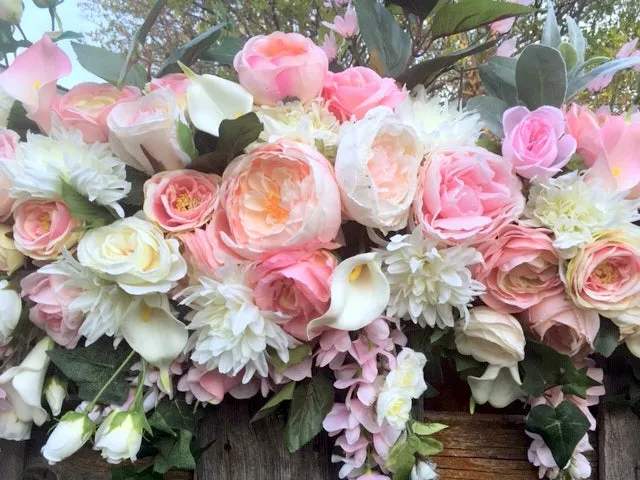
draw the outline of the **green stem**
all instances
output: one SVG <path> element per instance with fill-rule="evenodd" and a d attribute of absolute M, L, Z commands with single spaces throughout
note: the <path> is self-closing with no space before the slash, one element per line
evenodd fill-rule
<path fill-rule="evenodd" d="M 147 362 L 143 358 L 141 359 L 142 367 L 138 379 L 138 383 L 136 392 L 133 404 L 136 410 L 142 410 L 142 396 L 144 388 L 144 380 L 146 376 L 147 370 Z"/>
<path fill-rule="evenodd" d="M 136 352 L 132 350 L 131 352 L 123 362 L 114 373 L 103 386 L 97 394 L 87 406 L 84 410 L 89 414 L 93 408 L 103 394 L 106 390 L 115 380 L 134 356 Z"/>
<path fill-rule="evenodd" d="M 27 38 L 23 30 L 20 25 L 19 23 L 17 26 L 17 28 L 21 34 L 24 40 L 27 40 Z"/>

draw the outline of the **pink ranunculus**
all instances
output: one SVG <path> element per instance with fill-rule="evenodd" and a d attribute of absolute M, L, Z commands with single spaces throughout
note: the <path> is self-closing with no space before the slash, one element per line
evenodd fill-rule
<path fill-rule="evenodd" d="M 338 73 L 328 72 L 325 80 L 322 95 L 327 102 L 327 108 L 342 121 L 350 120 L 354 116 L 358 120 L 363 118 L 368 111 L 378 106 L 386 106 L 393 109 L 405 98 L 406 93 L 397 86 L 395 80 L 391 78 L 382 78 L 374 71 L 366 67 L 352 67 Z"/>
<path fill-rule="evenodd" d="M 293 336 L 301 340 L 307 340 L 306 327 L 308 322 L 322 315 L 328 309 L 330 298 L 330 289 L 332 273 L 337 265 L 336 257 L 324 249 L 311 252 L 302 251 L 277 253 L 253 265 L 249 274 L 249 279 L 254 289 L 256 305 L 263 310 L 280 312 L 290 317 L 290 320 L 282 325 L 283 329 Z"/>
<path fill-rule="evenodd" d="M 321 154 L 308 145 L 281 139 L 274 143 L 265 144 L 235 159 L 225 170 L 221 190 L 221 206 L 228 217 L 229 231 L 220 233 L 222 239 L 241 256 L 252 259 L 277 251 L 304 249 L 311 250 L 331 246 L 338 232 L 341 221 L 341 207 L 339 190 L 331 165 Z"/>
<path fill-rule="evenodd" d="M 516 313 L 527 309 L 537 304 L 546 297 L 562 292 L 564 288 L 559 273 L 559 258 L 553 247 L 551 239 L 545 230 L 524 227 L 517 225 L 507 225 L 500 233 L 498 237 L 488 239 L 477 247 L 484 257 L 484 263 L 475 267 L 474 278 L 485 285 L 487 291 L 481 298 L 488 306 L 503 313 Z"/>
<path fill-rule="evenodd" d="M 194 396 L 198 402 L 209 403 L 215 405 L 220 404 L 227 393 L 242 383 L 242 374 L 233 377 L 225 375 L 216 370 L 209 371 L 205 371 L 196 366 L 192 366 L 187 373 L 180 378 L 178 385 L 178 390 Z"/>
<path fill-rule="evenodd" d="M 608 110 L 601 109 L 593 113 L 588 107 L 573 104 L 567 111 L 565 116 L 567 132 L 576 139 L 577 145 L 577 153 L 581 156 L 588 167 L 591 167 L 595 162 L 603 153 L 603 148 L 601 136 L 601 129 L 610 119 L 614 118 Z"/>
<path fill-rule="evenodd" d="M 575 138 L 566 132 L 564 114 L 560 109 L 548 106 L 541 107 L 532 112 L 525 107 L 519 106 L 511 108 L 504 112 L 503 123 L 505 137 L 502 147 L 503 156 L 513 164 L 516 173 L 525 178 L 530 179 L 537 177 L 550 177 L 556 174 L 567 164 L 571 157 L 575 153 L 577 144 Z"/>
<path fill-rule="evenodd" d="M 173 92 L 175 94 L 177 103 L 180 109 L 184 109 L 186 105 L 186 94 L 189 84 L 189 79 L 185 74 L 179 73 L 174 73 L 158 78 L 154 78 L 146 85 L 145 90 L 149 92 L 163 88 L 170 88 Z"/>
<path fill-rule="evenodd" d="M 30 200 L 19 205 L 14 211 L 14 241 L 17 249 L 32 259 L 41 260 L 51 260 L 57 257 L 64 247 L 69 248 L 76 244 L 80 234 L 72 231 L 80 224 L 71 216 L 66 204 L 55 201 L 44 201 Z"/>
<path fill-rule="evenodd" d="M 253 95 L 255 105 L 273 105 L 287 98 L 296 98 L 303 102 L 311 101 L 320 94 L 325 76 L 328 71 L 328 59 L 324 51 L 308 38 L 296 33 L 275 32 L 267 36 L 261 35 L 250 38 L 241 51 L 237 53 L 234 59 L 234 67 L 238 74 L 240 84 Z"/>
<path fill-rule="evenodd" d="M 508 224 L 517 219 L 524 209 L 525 200 L 521 191 L 521 183 L 512 170 L 512 165 L 507 160 L 484 149 L 476 147 L 462 147 L 438 150 L 430 154 L 421 168 L 418 183 L 418 191 L 412 207 L 414 220 L 427 236 L 434 237 L 449 245 L 465 242 L 477 243 L 492 235 Z"/>
<path fill-rule="evenodd" d="M 542 299 L 539 303 L 532 306 L 528 311 L 523 314 L 523 323 L 525 328 L 536 340 L 548 345 L 563 354 L 571 356 L 585 356 L 593 351 L 593 343 L 600 327 L 600 317 L 596 310 L 583 310 L 568 301 L 563 293 L 558 294 Z"/>
<path fill-rule="evenodd" d="M 214 210 L 218 203 L 218 191 L 221 180 L 217 175 L 203 173 L 193 170 L 174 170 L 170 171 L 157 173 L 144 183 L 144 211 L 148 219 L 157 224 L 164 230 L 170 232 L 177 232 L 191 230 L 204 224 L 210 220 Z"/>
<path fill-rule="evenodd" d="M 15 150 L 20 140 L 19 135 L 14 131 L 4 128 L 0 128 L 0 162 L 9 162 L 15 160 Z M 7 179 L 5 175 L 0 172 L 0 221 L 4 221 L 11 215 L 11 211 L 14 204 L 14 199 L 8 194 L 11 187 L 11 182 Z"/>
<path fill-rule="evenodd" d="M 117 104 L 135 100 L 142 96 L 140 91 L 137 87 L 126 86 L 121 90 L 110 84 L 86 82 L 77 85 L 64 95 L 55 97 L 52 106 L 53 117 L 59 119 L 65 128 L 78 130 L 82 133 L 84 142 L 91 143 L 108 141 L 109 132 L 106 121 L 109 114 Z"/>
<path fill-rule="evenodd" d="M 55 342 L 64 347 L 71 349 L 75 347 L 79 339 L 78 331 L 83 321 L 83 313 L 75 311 L 70 313 L 69 306 L 80 294 L 82 290 L 64 285 L 69 279 L 65 276 L 34 272 L 24 278 L 20 284 L 23 296 L 27 297 L 36 304 L 29 310 L 29 318 L 37 326 L 45 331 Z"/>
<path fill-rule="evenodd" d="M 69 74 L 72 67 L 71 62 L 63 50 L 54 43 L 45 33 L 42 38 L 16 57 L 7 70 L 0 75 L 0 87 L 10 96 L 22 103 L 27 111 L 27 116 L 38 124 L 44 132 L 49 132 L 51 119 L 51 106 L 57 94 L 57 80 Z"/>

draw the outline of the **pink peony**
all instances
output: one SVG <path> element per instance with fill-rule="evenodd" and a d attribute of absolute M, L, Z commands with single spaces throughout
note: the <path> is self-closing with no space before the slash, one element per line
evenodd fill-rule
<path fill-rule="evenodd" d="M 354 116 L 358 120 L 363 118 L 368 111 L 378 106 L 386 106 L 393 109 L 405 98 L 406 93 L 399 89 L 394 79 L 381 77 L 374 71 L 365 67 L 352 67 L 338 73 L 329 72 L 325 80 L 322 95 L 327 102 L 327 106 L 332 113 L 342 121 L 350 120 Z"/>
<path fill-rule="evenodd" d="M 428 156 L 420 171 L 417 194 L 413 203 L 413 214 L 415 223 L 420 226 L 427 236 L 434 237 L 446 244 L 458 244 L 464 242 L 476 243 L 492 235 L 517 218 L 523 212 L 525 200 L 521 191 L 521 183 L 513 173 L 511 164 L 503 158 L 480 148 L 453 148 L 437 151 Z"/>
<path fill-rule="evenodd" d="M 19 143 L 20 139 L 19 135 L 14 131 L 4 128 L 0 128 L 0 162 L 12 162 L 15 158 L 15 151 Z M 14 199 L 8 194 L 11 187 L 11 183 L 7 177 L 0 171 L 0 221 L 5 221 L 11 215 L 11 211 L 14 204 Z"/>
<path fill-rule="evenodd" d="M 303 102 L 311 101 L 320 94 L 325 76 L 328 71 L 328 59 L 324 51 L 309 39 L 297 33 L 275 32 L 267 36 L 261 35 L 250 38 L 241 51 L 237 53 L 234 59 L 234 67 L 238 74 L 240 84 L 253 95 L 255 105 L 273 105 L 288 98 L 295 98 Z"/>
<path fill-rule="evenodd" d="M 116 105 L 137 99 L 142 95 L 137 87 L 126 86 L 121 90 L 110 84 L 86 82 L 77 85 L 64 95 L 56 97 L 52 105 L 53 116 L 58 119 L 65 128 L 79 130 L 82 134 L 84 142 L 91 143 L 108 141 L 109 130 L 106 123 L 107 117 Z"/>
<path fill-rule="evenodd" d="M 536 177 L 551 177 L 560 171 L 568 162 L 576 150 L 576 140 L 569 134 L 565 133 L 565 121 L 562 111 L 554 107 L 547 106 L 541 107 L 532 112 L 525 107 L 520 106 L 511 108 L 504 112 L 503 123 L 505 137 L 502 147 L 503 156 L 512 163 L 516 172 L 521 176 L 528 179 Z"/>
<path fill-rule="evenodd" d="M 216 175 L 209 175 L 193 170 L 174 170 L 158 173 L 144 183 L 144 211 L 148 219 L 157 224 L 164 230 L 170 232 L 176 232 L 194 229 L 209 221 L 218 202 L 218 190 L 221 178 Z"/>
<path fill-rule="evenodd" d="M 81 293 L 81 289 L 65 286 L 68 277 L 60 275 L 51 275 L 34 272 L 24 278 L 20 283 L 22 294 L 35 303 L 29 312 L 29 319 L 37 326 L 42 329 L 58 344 L 69 349 L 75 348 L 79 339 L 78 331 L 83 321 L 83 313 L 75 311 L 70 313 L 69 306 Z"/>
<path fill-rule="evenodd" d="M 308 322 L 324 314 L 329 307 L 331 278 L 333 271 L 337 265 L 337 259 L 325 249 L 311 252 L 300 251 L 277 253 L 253 265 L 249 274 L 249 279 L 254 289 L 256 305 L 263 310 L 280 312 L 292 318 L 282 325 L 283 329 L 293 336 L 301 340 L 307 340 L 306 327 Z"/>
<path fill-rule="evenodd" d="M 486 294 L 481 297 L 485 304 L 502 313 L 514 313 L 522 311 L 535 305 L 545 298 L 563 291 L 564 287 L 559 276 L 559 257 L 553 248 L 551 239 L 545 230 L 524 227 L 517 225 L 507 225 L 497 238 L 489 239 L 478 247 L 484 258 L 484 263 L 476 266 L 474 274 L 475 279 L 486 285 Z"/>
<path fill-rule="evenodd" d="M 603 126 L 613 118 L 608 109 L 601 109 L 594 113 L 587 107 L 574 104 L 567 110 L 565 116 L 567 132 L 577 140 L 577 153 L 581 156 L 588 167 L 592 166 L 598 157 L 602 156 L 603 150 L 600 132 Z"/>

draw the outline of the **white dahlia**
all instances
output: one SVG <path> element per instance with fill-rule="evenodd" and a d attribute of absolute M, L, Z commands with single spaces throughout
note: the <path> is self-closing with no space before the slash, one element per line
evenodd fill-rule
<path fill-rule="evenodd" d="M 268 377 L 268 362 L 267 347 L 271 348 L 285 363 L 289 360 L 289 347 L 293 341 L 276 322 L 282 318 L 273 312 L 262 311 L 255 305 L 253 291 L 246 283 L 244 273 L 236 266 L 226 266 L 217 270 L 220 281 L 204 277 L 200 278 L 199 285 L 188 287 L 179 295 L 185 297 L 182 302 L 195 310 L 189 328 L 195 331 L 194 335 L 195 345 L 191 360 L 209 370 L 216 370 L 231 376 L 236 375 L 244 369 L 243 383 L 248 383 L 256 373 L 262 377 Z"/>
<path fill-rule="evenodd" d="M 122 199 L 129 193 L 131 186 L 126 180 L 125 164 L 113 154 L 108 145 L 103 143 L 85 144 L 82 140 L 82 134 L 77 131 L 66 131 L 60 126 L 54 125 L 50 137 L 34 134 L 28 134 L 27 141 L 20 143 L 16 151 L 16 161 L 0 163 L 0 169 L 11 182 L 10 196 L 19 200 L 38 199 L 61 200 L 62 179 L 72 186 L 85 197 L 99 204 L 113 208 L 120 216 L 124 216 L 124 212 L 117 202 Z"/>
<path fill-rule="evenodd" d="M 480 135 L 482 129 L 481 118 L 479 114 L 460 110 L 454 103 L 448 103 L 445 99 L 437 97 L 428 97 L 423 86 L 419 86 L 414 90 L 412 95 L 408 95 L 396 108 L 395 112 L 402 122 L 414 128 L 423 144 L 426 154 L 439 147 L 451 147 L 474 146 Z"/>
<path fill-rule="evenodd" d="M 454 326 L 454 307 L 466 322 L 469 314 L 468 307 L 475 297 L 484 292 L 484 286 L 472 278 L 469 266 L 482 262 L 482 256 L 476 249 L 459 245 L 446 248 L 438 248 L 436 240 L 425 238 L 420 229 L 416 228 L 410 235 L 394 235 L 386 246 L 386 250 L 379 250 L 383 261 L 383 269 L 391 288 L 391 294 L 387 314 L 402 318 L 409 317 L 414 322 L 424 327 L 437 325 L 441 328 Z"/>

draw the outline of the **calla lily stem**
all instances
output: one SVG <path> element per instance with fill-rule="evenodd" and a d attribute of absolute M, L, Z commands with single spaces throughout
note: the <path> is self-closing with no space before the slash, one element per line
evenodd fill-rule
<path fill-rule="evenodd" d="M 108 387 L 112 384 L 125 367 L 131 360 L 136 353 L 133 349 L 131 352 L 123 362 L 114 373 L 103 386 L 100 390 L 92 400 L 87 406 L 85 410 L 89 414 L 93 408 L 100 398 L 104 393 Z M 146 367 L 144 360 L 143 361 L 143 369 L 147 368 Z"/>

